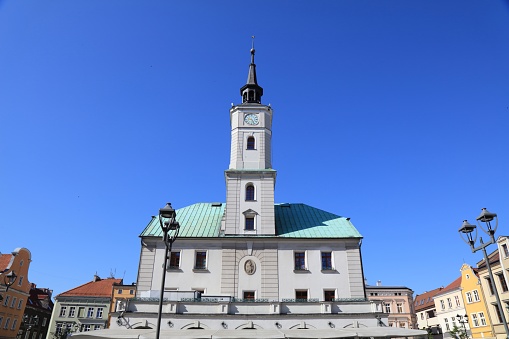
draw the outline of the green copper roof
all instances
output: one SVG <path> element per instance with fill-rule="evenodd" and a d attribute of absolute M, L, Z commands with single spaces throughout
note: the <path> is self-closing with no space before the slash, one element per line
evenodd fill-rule
<path fill-rule="evenodd" d="M 362 236 L 348 219 L 304 204 L 296 203 L 298 204 L 278 204 L 274 205 L 275 211 L 276 237 L 289 238 L 361 238 Z M 225 207 L 225 203 L 198 203 L 176 210 L 177 215 L 176 218 L 181 225 L 179 237 L 198 237 L 202 238 L 229 237 L 220 233 L 221 224 L 221 220 L 224 214 Z M 162 236 L 162 231 L 160 227 L 158 218 L 154 217 L 149 223 L 143 231 L 140 236 Z M 244 235 L 235 235 L 232 237 L 241 237 Z"/>

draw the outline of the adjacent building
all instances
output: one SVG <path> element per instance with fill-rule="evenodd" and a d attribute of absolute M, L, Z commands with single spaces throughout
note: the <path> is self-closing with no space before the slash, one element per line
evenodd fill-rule
<path fill-rule="evenodd" d="M 35 284 L 31 283 L 30 294 L 25 309 L 22 321 L 17 337 L 21 339 L 42 339 L 46 338 L 49 327 L 51 317 L 53 308 L 53 303 L 51 299 L 52 291 L 46 288 L 38 288 Z"/>
<path fill-rule="evenodd" d="M 29 250 L 25 248 L 17 248 L 10 254 L 0 254 L 0 338 L 16 338 L 22 322 L 26 304 L 29 297 L 30 285 L 28 278 L 28 273 L 31 260 L 31 254 Z"/>
<path fill-rule="evenodd" d="M 426 330 L 430 333 L 436 336 L 435 338 L 441 338 L 443 333 L 440 323 L 440 321 L 437 316 L 437 312 L 434 300 L 435 296 L 443 290 L 443 286 L 416 296 L 415 298 L 414 305 L 417 318 L 418 327 Z"/>
<path fill-rule="evenodd" d="M 450 338 L 454 336 L 451 332 L 458 328 L 462 333 L 466 333 L 470 337 L 470 333 L 468 323 L 468 316 L 466 316 L 466 311 L 462 295 L 462 286 L 461 288 L 462 277 L 460 276 L 444 288 L 434 296 L 434 301 L 438 323 L 443 332 L 443 338 Z"/>
<path fill-rule="evenodd" d="M 81 332 L 103 329 L 108 327 L 108 319 L 112 298 L 112 291 L 114 284 L 122 284 L 122 279 L 110 278 L 102 279 L 96 275 L 92 281 L 62 293 L 56 296 L 47 339 L 58 338 L 65 338 L 68 333 Z"/>
<path fill-rule="evenodd" d="M 121 314 L 126 311 L 129 301 L 136 296 L 136 284 L 134 283 L 130 285 L 126 285 L 119 283 L 114 283 L 112 289 L 111 305 L 109 310 L 110 314 L 113 313 L 117 313 Z M 121 316 L 113 320 L 121 324 L 122 320 Z M 108 326 L 111 322 L 111 318 L 109 315 Z"/>
<path fill-rule="evenodd" d="M 401 286 L 383 286 L 379 280 L 376 286 L 366 285 L 366 292 L 368 300 L 377 301 L 381 301 L 383 306 L 383 312 L 388 314 L 388 326 L 392 327 L 409 328 L 418 328 L 413 299 L 413 290 L 407 287 Z"/>

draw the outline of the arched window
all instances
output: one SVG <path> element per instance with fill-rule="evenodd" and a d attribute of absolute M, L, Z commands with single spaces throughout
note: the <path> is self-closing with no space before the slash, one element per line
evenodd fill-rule
<path fill-rule="evenodd" d="M 255 189 L 253 185 L 250 185 L 246 187 L 246 196 L 245 200 L 247 201 L 251 201 L 255 200 Z"/>
<path fill-rule="evenodd" d="M 248 137 L 247 142 L 247 149 L 250 150 L 254 150 L 255 148 L 255 138 L 253 136 L 249 136 L 251 137 Z"/>

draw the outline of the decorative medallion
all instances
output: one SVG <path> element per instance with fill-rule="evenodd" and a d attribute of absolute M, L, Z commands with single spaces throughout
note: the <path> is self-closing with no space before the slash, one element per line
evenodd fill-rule
<path fill-rule="evenodd" d="M 255 273 L 256 267 L 255 263 L 251 260 L 247 260 L 245 263 L 244 267 L 245 271 L 248 275 L 251 275 Z"/>

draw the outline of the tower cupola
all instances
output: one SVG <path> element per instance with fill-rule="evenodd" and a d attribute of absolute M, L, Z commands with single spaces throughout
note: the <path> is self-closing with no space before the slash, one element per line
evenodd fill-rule
<path fill-rule="evenodd" d="M 263 94 L 263 88 L 259 86 L 257 82 L 256 71 L 256 66 L 254 60 L 255 53 L 254 44 L 254 35 L 253 40 L 251 51 L 250 50 L 251 56 L 251 61 L 248 74 L 247 83 L 240 89 L 240 93 L 242 97 L 242 103 L 256 103 L 261 104 L 261 98 Z"/>

